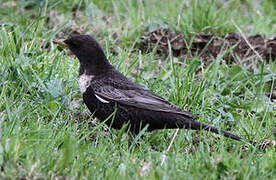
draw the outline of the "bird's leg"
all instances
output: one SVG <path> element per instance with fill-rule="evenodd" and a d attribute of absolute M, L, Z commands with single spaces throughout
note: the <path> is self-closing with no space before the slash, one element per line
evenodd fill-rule
<path fill-rule="evenodd" d="M 130 148 L 134 147 L 132 146 L 139 147 L 140 144 L 139 141 L 140 140 L 144 138 L 144 134 L 140 135 L 140 138 L 139 136 L 138 138 L 139 134 L 137 134 L 133 132 L 128 132 L 129 139 L 128 142 L 129 148 Z"/>
<path fill-rule="evenodd" d="M 134 142 L 135 136 L 132 132 L 129 131 L 128 134 L 129 139 L 128 140 L 128 145 L 130 148 L 133 142 Z"/>

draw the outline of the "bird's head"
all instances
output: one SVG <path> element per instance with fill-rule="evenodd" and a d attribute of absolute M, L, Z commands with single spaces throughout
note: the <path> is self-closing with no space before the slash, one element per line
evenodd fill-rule
<path fill-rule="evenodd" d="M 55 41 L 55 43 L 68 47 L 78 58 L 80 62 L 81 65 L 88 67 L 94 66 L 103 68 L 110 65 L 106 57 L 102 48 L 98 42 L 92 37 L 90 35 L 86 35 L 74 34 L 67 39 L 63 41 Z"/>

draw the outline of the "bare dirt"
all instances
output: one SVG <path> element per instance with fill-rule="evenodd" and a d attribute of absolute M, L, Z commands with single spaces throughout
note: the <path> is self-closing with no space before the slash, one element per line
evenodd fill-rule
<path fill-rule="evenodd" d="M 139 45 L 139 49 L 143 51 L 143 52 L 156 51 L 158 54 L 167 56 L 171 53 L 174 57 L 180 57 L 183 61 L 196 56 L 200 57 L 205 68 L 216 58 L 221 57 L 227 64 L 231 65 L 240 64 L 247 67 L 248 70 L 252 72 L 254 70 L 250 67 L 253 63 L 256 64 L 256 61 L 262 62 L 263 61 L 272 61 L 276 59 L 276 37 L 266 39 L 266 38 L 259 34 L 247 37 L 244 37 L 236 33 L 228 34 L 223 37 L 219 37 L 212 35 L 202 33 L 198 34 L 188 42 L 185 38 L 181 33 L 175 32 L 169 29 L 157 29 L 157 30 L 150 32 L 145 33 L 141 39 L 141 43 Z"/>

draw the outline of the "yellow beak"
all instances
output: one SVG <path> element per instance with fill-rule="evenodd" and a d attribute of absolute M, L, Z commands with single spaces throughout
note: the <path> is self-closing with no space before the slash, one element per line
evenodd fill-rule
<path fill-rule="evenodd" d="M 65 47 L 69 46 L 63 41 L 57 40 L 52 41 L 56 44 L 58 44 L 62 46 L 67 46 Z"/>

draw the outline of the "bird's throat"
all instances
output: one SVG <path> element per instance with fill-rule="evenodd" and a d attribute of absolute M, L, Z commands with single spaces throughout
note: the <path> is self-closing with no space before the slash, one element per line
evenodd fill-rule
<path fill-rule="evenodd" d="M 95 76 L 100 75 L 104 73 L 105 73 L 113 68 L 109 62 L 108 61 L 106 62 L 101 64 L 95 63 L 86 63 L 80 62 L 80 68 L 79 75 L 85 74 L 89 75 L 93 75 Z"/>

